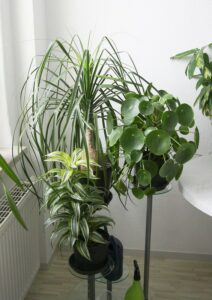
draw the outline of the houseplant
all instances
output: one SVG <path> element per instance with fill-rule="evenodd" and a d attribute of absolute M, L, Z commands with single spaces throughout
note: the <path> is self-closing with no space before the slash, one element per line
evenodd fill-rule
<path fill-rule="evenodd" d="M 48 172 L 48 165 L 45 159 L 45 155 L 57 150 L 64 151 L 71 154 L 75 148 L 84 148 L 88 167 L 90 157 L 96 160 L 100 166 L 97 170 L 99 179 L 97 183 L 105 191 L 105 198 L 111 197 L 109 191 L 112 184 L 111 179 L 110 163 L 105 149 L 103 149 L 107 139 L 105 125 L 107 113 L 109 110 L 115 122 L 117 117 L 115 105 L 119 107 L 122 100 L 120 96 L 122 90 L 107 87 L 104 75 L 115 75 L 123 73 L 119 56 L 112 43 L 107 39 L 103 39 L 93 53 L 83 46 L 79 38 L 75 36 L 70 42 L 56 40 L 49 47 L 42 59 L 40 65 L 36 68 L 31 67 L 26 81 L 21 94 L 22 112 L 19 123 L 17 127 L 17 132 L 20 148 L 27 140 L 28 146 L 28 153 L 21 153 L 21 158 L 22 166 L 26 176 L 34 187 L 31 175 L 37 176 L 44 171 Z M 105 42 L 111 51 L 111 53 L 104 46 Z M 35 188 L 33 192 L 39 196 Z M 116 81 L 113 85 L 117 86 Z"/>
<path fill-rule="evenodd" d="M 148 195 L 163 187 L 174 178 L 178 179 L 183 169 L 183 164 L 189 160 L 194 154 L 198 145 L 199 136 L 197 127 L 194 130 L 193 109 L 187 104 L 180 104 L 179 100 L 169 93 L 159 90 L 140 75 L 131 59 L 129 64 L 124 64 L 120 54 L 112 42 L 105 38 L 93 53 L 83 46 L 79 38 L 75 36 L 70 43 L 57 40 L 50 45 L 38 68 L 30 71 L 22 92 L 23 106 L 23 111 L 20 121 L 19 141 L 21 147 L 26 137 L 29 144 L 29 154 L 22 153 L 22 165 L 28 179 L 33 183 L 29 173 L 40 174 L 43 170 L 47 172 L 49 167 L 44 156 L 56 150 L 72 153 L 75 148 L 84 148 L 88 172 L 91 157 L 99 164 L 95 171 L 98 179 L 95 183 L 96 187 L 103 190 L 105 198 L 109 198 L 109 192 L 112 185 L 122 201 L 122 195 L 128 196 L 131 184 L 135 187 L 131 190 L 138 198 L 142 198 L 144 194 Z M 185 137 L 191 129 L 194 133 L 194 143 Z M 32 79 L 33 87 L 27 98 L 27 87 Z M 40 169 L 37 171 L 35 167 L 35 160 Z M 105 42 L 107 47 L 103 46 Z"/>
<path fill-rule="evenodd" d="M 158 90 L 151 84 L 134 71 L 133 73 L 133 79 L 127 81 L 128 89 L 125 94 L 125 99 L 122 103 L 121 108 L 121 117 L 118 126 L 114 126 L 113 119 L 108 114 L 108 121 L 109 157 L 113 158 L 116 144 L 119 144 L 124 157 L 124 162 L 122 167 L 116 170 L 116 180 L 115 187 L 121 194 L 126 195 L 132 186 L 133 195 L 140 199 L 145 195 L 153 194 L 158 190 L 163 189 L 174 177 L 177 181 L 183 170 L 183 164 L 192 158 L 195 153 L 199 143 L 199 133 L 194 121 L 194 114 L 192 108 L 186 103 L 181 104 L 179 100 L 172 95 L 163 90 Z M 193 131 L 194 136 L 194 140 L 190 142 L 190 131 Z M 116 166 L 116 161 L 112 160 Z"/>
<path fill-rule="evenodd" d="M 16 205 L 16 204 L 2 178 L 2 176 L 0 176 L 0 182 L 3 188 L 4 192 L 5 195 L 12 213 L 13 213 L 16 219 L 24 229 L 27 229 L 26 225 Z M 0 172 L 2 171 L 21 189 L 25 188 L 24 187 L 24 186 L 18 177 L 7 162 L 6 161 L 2 155 L 0 153 Z"/>
<path fill-rule="evenodd" d="M 82 271 L 90 271 L 103 267 L 107 259 L 108 251 L 108 238 L 107 234 L 103 229 L 107 226 L 111 226 L 114 222 L 110 217 L 97 213 L 108 209 L 104 202 L 103 192 L 95 187 L 95 181 L 97 178 L 94 174 L 92 168 L 98 166 L 90 157 L 89 182 L 85 182 L 88 178 L 86 169 L 87 165 L 83 149 L 75 149 L 71 155 L 61 151 L 53 152 L 47 155 L 46 161 L 54 166 L 40 178 L 46 182 L 46 205 L 51 215 L 47 221 L 48 225 L 55 224 L 52 236 L 53 239 L 59 237 L 59 245 L 66 243 L 74 249 L 76 266 Z"/>
<path fill-rule="evenodd" d="M 196 99 L 195 104 L 199 104 L 199 108 L 200 108 L 203 114 L 212 119 L 212 62 L 207 52 L 207 49 L 211 48 L 212 44 L 207 45 L 201 48 L 196 48 L 186 51 L 179 53 L 172 57 L 172 59 L 183 59 L 188 57 L 189 61 L 185 72 L 188 78 L 197 80 L 196 86 L 196 90 L 200 89 L 199 94 Z"/>

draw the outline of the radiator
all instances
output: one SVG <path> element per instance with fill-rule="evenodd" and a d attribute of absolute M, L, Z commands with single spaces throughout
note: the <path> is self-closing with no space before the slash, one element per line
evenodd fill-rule
<path fill-rule="evenodd" d="M 40 266 L 39 243 L 39 209 L 37 200 L 29 191 L 21 191 L 18 187 L 13 187 L 10 191 L 13 197 L 28 228 L 28 231 L 24 230 L 19 224 L 10 212 L 6 199 L 3 196 L 0 200 L 0 300 L 23 300 Z"/>

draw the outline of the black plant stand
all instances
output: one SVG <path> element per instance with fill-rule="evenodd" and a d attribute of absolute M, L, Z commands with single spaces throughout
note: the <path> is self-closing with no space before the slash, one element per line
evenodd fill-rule
<path fill-rule="evenodd" d="M 151 234 L 152 216 L 152 203 L 153 197 L 151 196 L 147 196 L 147 201 L 146 220 L 146 227 L 145 244 L 145 248 L 144 267 L 144 282 L 143 286 L 144 290 L 144 299 L 147 300 L 150 298 L 148 296 L 149 292 L 149 276 L 150 258 L 150 254 L 151 238 Z"/>
<path fill-rule="evenodd" d="M 144 300 L 149 300 L 149 275 L 150 261 L 151 241 L 151 237 L 152 217 L 152 211 L 153 201 L 153 197 L 154 196 L 150 195 L 148 197 L 147 195 L 147 200 L 146 219 L 146 225 L 145 244 L 144 264 L 144 281 L 143 285 L 144 291 Z M 171 185 L 168 185 L 165 189 L 157 192 L 156 195 L 164 194 L 170 191 L 171 189 Z"/>

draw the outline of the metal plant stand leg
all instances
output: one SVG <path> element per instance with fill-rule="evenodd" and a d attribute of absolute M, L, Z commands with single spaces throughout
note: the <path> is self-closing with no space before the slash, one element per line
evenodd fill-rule
<path fill-rule="evenodd" d="M 88 300 L 95 300 L 95 275 L 88 275 Z"/>
<path fill-rule="evenodd" d="M 144 291 L 144 298 L 145 300 L 149 300 L 149 276 L 150 258 L 150 254 L 151 238 L 151 234 L 152 216 L 152 204 L 153 196 L 151 195 L 152 196 L 147 196 L 147 201 L 146 220 L 146 226 L 145 245 L 145 249 L 144 268 L 144 285 L 143 283 Z"/>
<path fill-rule="evenodd" d="M 112 300 L 112 281 L 107 280 L 107 300 Z"/>

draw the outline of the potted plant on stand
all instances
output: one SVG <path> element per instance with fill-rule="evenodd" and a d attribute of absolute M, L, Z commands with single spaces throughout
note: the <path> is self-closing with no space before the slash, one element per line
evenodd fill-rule
<path fill-rule="evenodd" d="M 162 90 L 158 90 L 151 84 L 144 90 L 129 92 L 125 93 L 125 99 L 121 106 L 121 118 L 118 126 L 114 126 L 109 115 L 108 118 L 109 127 L 108 132 L 110 158 L 113 154 L 114 146 L 119 143 L 121 149 L 124 157 L 124 162 L 122 167 L 116 173 L 116 188 L 120 193 L 125 195 L 129 190 L 131 186 L 133 195 L 140 199 L 147 195 L 153 194 L 157 191 L 165 188 L 168 183 L 173 179 L 178 179 L 182 172 L 184 164 L 192 158 L 198 148 L 199 140 L 199 134 L 198 129 L 195 125 L 193 109 L 186 103 L 181 104 L 179 100 L 172 95 Z M 192 142 L 189 133 L 193 132 L 194 138 Z M 140 83 L 132 82 L 137 87 L 141 87 Z"/>
<path fill-rule="evenodd" d="M 90 160 L 89 177 L 86 170 L 87 164 L 84 151 L 80 149 L 75 149 L 71 155 L 59 151 L 48 154 L 46 161 L 53 164 L 55 166 L 40 178 L 47 182 L 46 197 L 46 205 L 51 214 L 47 222 L 48 225 L 55 224 L 52 237 L 54 239 L 59 237 L 59 246 L 65 243 L 74 249 L 74 255 L 71 262 L 73 267 L 83 273 L 94 272 L 100 269 L 106 264 L 108 257 L 108 235 L 104 228 L 113 224 L 113 220 L 109 217 L 98 213 L 100 211 L 109 210 L 104 202 L 104 197 L 103 192 L 95 187 L 95 182 L 97 178 L 93 173 L 92 167 L 99 167 L 91 158 Z M 85 182 L 89 178 L 89 183 Z"/>

